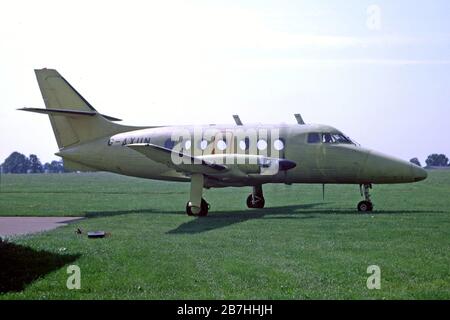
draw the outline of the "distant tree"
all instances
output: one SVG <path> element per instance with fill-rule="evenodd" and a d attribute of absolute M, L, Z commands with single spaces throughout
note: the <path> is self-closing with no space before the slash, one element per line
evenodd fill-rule
<path fill-rule="evenodd" d="M 38 157 L 34 154 L 30 154 L 29 159 L 29 172 L 32 173 L 42 173 L 43 171 L 43 167 L 41 162 Z"/>
<path fill-rule="evenodd" d="M 59 161 L 54 160 L 56 161 L 52 161 L 51 164 L 53 168 L 54 172 L 59 173 L 63 173 L 65 170 L 63 160 L 57 160 Z"/>
<path fill-rule="evenodd" d="M 44 168 L 44 170 L 50 173 L 60 173 L 64 172 L 64 167 L 63 162 L 62 160 L 58 161 L 55 160 L 50 163 L 45 163 Z"/>
<path fill-rule="evenodd" d="M 409 161 L 412 163 L 416 165 L 421 167 L 422 166 L 418 158 L 413 158 Z"/>
<path fill-rule="evenodd" d="M 4 163 L 2 165 L 4 174 L 5 173 L 27 173 L 28 168 L 29 170 L 30 163 L 29 159 L 24 155 L 18 152 L 13 152 L 9 157 L 5 159 Z"/>
<path fill-rule="evenodd" d="M 449 159 L 443 154 L 433 154 L 429 156 L 426 161 L 427 166 L 431 166 L 442 167 L 449 166 Z"/>

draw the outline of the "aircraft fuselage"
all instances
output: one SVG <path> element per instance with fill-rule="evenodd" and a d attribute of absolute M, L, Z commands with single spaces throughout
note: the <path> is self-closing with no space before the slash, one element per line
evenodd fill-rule
<path fill-rule="evenodd" d="M 159 162 L 154 161 L 127 147 L 127 145 L 149 143 L 172 149 L 177 143 L 181 145 L 181 152 L 196 155 L 223 155 L 240 153 L 244 155 L 253 154 L 290 160 L 296 163 L 295 167 L 289 170 L 267 175 L 246 172 L 242 175 L 225 179 L 206 179 L 205 187 L 249 186 L 267 183 L 318 183 L 322 184 L 337 183 L 355 184 L 416 182 L 426 178 L 426 171 L 416 165 L 362 147 L 353 143 L 324 142 L 325 134 L 342 134 L 338 129 L 323 125 L 284 125 L 249 125 L 243 126 L 227 125 L 189 126 L 174 126 L 143 129 L 126 132 L 88 142 L 77 146 L 64 148 L 58 154 L 70 160 L 98 170 L 110 171 L 126 175 L 161 180 L 190 181 L 190 177 Z M 320 134 L 319 141 L 308 141 L 310 134 Z M 247 147 L 247 151 L 242 146 L 242 142 L 255 145 Z M 272 131 L 278 132 L 276 138 L 271 135 Z M 226 143 L 222 147 L 219 141 Z"/>

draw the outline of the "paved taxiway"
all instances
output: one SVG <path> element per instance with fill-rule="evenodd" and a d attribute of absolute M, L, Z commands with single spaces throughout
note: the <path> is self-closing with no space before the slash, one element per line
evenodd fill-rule
<path fill-rule="evenodd" d="M 21 235 L 40 232 L 51 230 L 61 226 L 64 226 L 71 222 L 82 219 L 82 217 L 0 217 L 0 236 L 5 237 L 17 235 Z"/>

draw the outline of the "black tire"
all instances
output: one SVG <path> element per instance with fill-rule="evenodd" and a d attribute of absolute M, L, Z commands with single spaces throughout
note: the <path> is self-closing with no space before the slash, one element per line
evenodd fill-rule
<path fill-rule="evenodd" d="M 247 198 L 246 203 L 248 208 L 253 208 L 252 199 L 252 194 L 250 194 Z"/>
<path fill-rule="evenodd" d="M 359 212 L 371 212 L 373 209 L 373 204 L 369 201 L 361 201 L 360 203 L 359 201 L 357 208 Z"/>
<path fill-rule="evenodd" d="M 186 214 L 189 216 L 194 216 L 194 213 L 192 211 L 190 206 L 189 205 L 189 200 L 186 205 Z"/>
<path fill-rule="evenodd" d="M 264 197 L 259 198 L 255 203 L 252 202 L 253 198 L 252 194 L 250 194 L 247 199 L 247 204 L 248 208 L 260 208 L 258 209 L 264 208 L 265 202 L 265 201 Z"/>
<path fill-rule="evenodd" d="M 203 217 L 207 216 L 208 214 L 209 209 L 210 207 L 209 203 L 207 203 L 202 197 L 201 206 L 201 210 L 198 214 L 198 216 Z"/>
<path fill-rule="evenodd" d="M 202 197 L 201 204 L 201 208 L 199 213 L 195 214 L 192 211 L 190 205 L 189 207 L 189 202 L 187 202 L 186 207 L 186 212 L 188 216 L 196 216 L 203 217 L 207 216 L 210 206 Z"/>

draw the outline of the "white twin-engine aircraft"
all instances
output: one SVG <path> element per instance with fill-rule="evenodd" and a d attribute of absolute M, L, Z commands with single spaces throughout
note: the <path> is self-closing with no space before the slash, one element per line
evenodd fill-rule
<path fill-rule="evenodd" d="M 369 192 L 373 183 L 383 184 L 415 182 L 426 179 L 427 172 L 414 164 L 363 148 L 332 126 L 305 124 L 300 115 L 296 114 L 297 124 L 268 124 L 244 125 L 238 116 L 234 116 L 236 124 L 227 125 L 136 127 L 117 124 L 118 119 L 98 113 L 56 70 L 43 69 L 35 71 L 46 108 L 24 108 L 20 110 L 42 113 L 49 116 L 59 149 L 57 155 L 63 158 L 65 168 L 78 171 L 108 171 L 126 175 L 151 179 L 190 182 L 190 198 L 186 206 L 187 215 L 207 216 L 209 205 L 202 197 L 203 188 L 252 186 L 254 191 L 247 197 L 247 207 L 252 208 L 263 208 L 265 203 L 262 185 L 268 183 L 359 184 L 362 188 L 365 199 L 357 204 L 358 211 L 372 211 L 373 207 Z"/>

